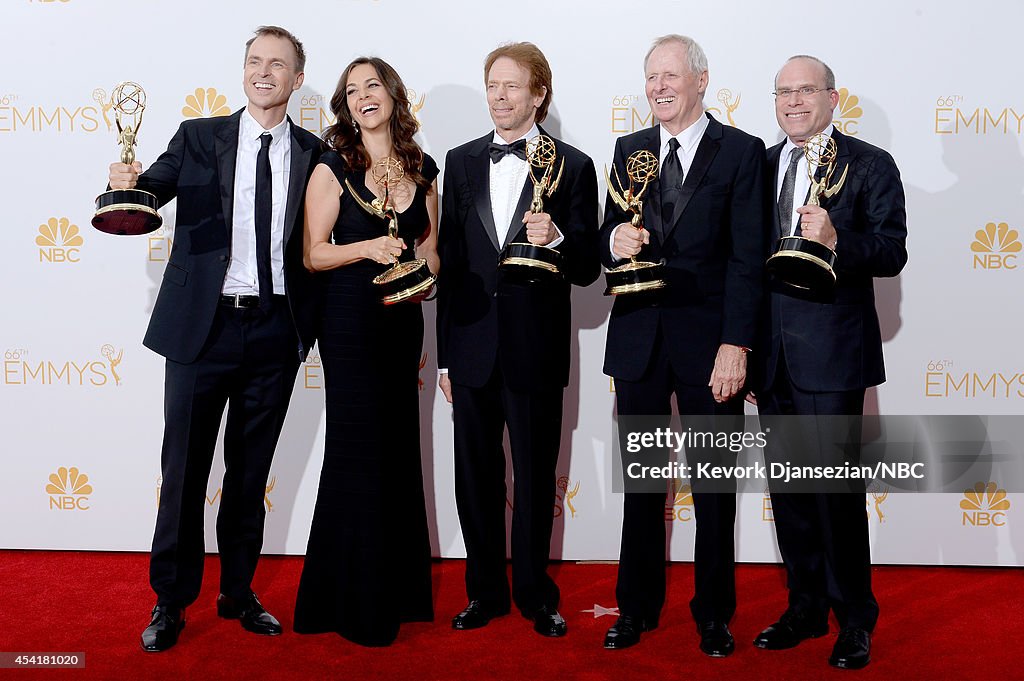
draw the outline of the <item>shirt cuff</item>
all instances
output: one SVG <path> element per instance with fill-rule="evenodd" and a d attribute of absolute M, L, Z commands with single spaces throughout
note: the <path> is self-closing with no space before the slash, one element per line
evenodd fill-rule
<path fill-rule="evenodd" d="M 556 237 L 553 241 L 546 245 L 547 248 L 551 248 L 553 249 L 560 245 L 564 240 L 564 235 L 560 231 L 557 226 L 553 224 L 556 232 Z"/>
<path fill-rule="evenodd" d="M 616 263 L 626 260 L 626 258 L 621 258 L 614 253 L 613 246 L 617 230 L 623 226 L 620 224 L 613 228 L 614 229 L 610 232 L 609 243 L 609 252 L 611 256 L 612 261 Z"/>

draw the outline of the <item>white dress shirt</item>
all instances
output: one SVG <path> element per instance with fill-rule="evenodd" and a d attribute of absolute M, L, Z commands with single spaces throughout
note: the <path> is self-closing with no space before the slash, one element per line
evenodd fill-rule
<path fill-rule="evenodd" d="M 497 163 L 490 164 L 489 188 L 492 212 L 499 245 L 504 245 L 510 228 L 514 219 L 517 233 L 522 217 L 513 215 L 526 182 L 532 182 L 529 178 L 529 164 L 513 154 L 507 154 Z M 508 143 L 495 131 L 491 142 L 498 144 L 511 144 L 521 139 L 529 141 L 541 133 L 535 123 L 526 134 Z M 547 247 L 553 248 L 560 244 L 564 238 L 556 228 L 556 238 Z"/>
<path fill-rule="evenodd" d="M 784 236 L 790 236 L 794 234 L 800 215 L 796 210 L 805 205 L 810 189 L 811 182 L 808 172 L 808 164 L 805 155 L 801 153 L 798 158 L 794 188 L 793 212 L 792 212 L 789 226 L 780 226 Z M 780 155 L 775 194 L 776 203 L 781 193 L 783 181 L 790 162 L 791 150 L 798 148 L 791 139 L 787 138 Z M 830 137 L 835 126 L 831 123 L 820 133 Z M 811 175 L 817 171 L 817 164 L 811 166 Z"/>
<path fill-rule="evenodd" d="M 497 163 L 490 163 L 489 174 L 489 188 L 491 207 L 499 245 L 504 245 L 514 216 L 524 185 L 528 181 L 529 169 L 528 163 L 513 154 L 507 154 Z M 530 140 L 540 134 L 538 127 L 535 123 L 526 134 L 507 143 L 495 130 L 491 142 L 498 144 L 511 144 L 521 139 Z M 547 247 L 553 248 L 560 244 L 565 238 L 555 226 L 556 237 Z M 443 375 L 448 373 L 447 367 L 439 367 L 438 374 Z"/>
<path fill-rule="evenodd" d="M 702 114 L 693 124 L 674 136 L 670 134 L 664 126 L 660 126 L 660 136 L 659 169 L 663 166 L 669 152 L 669 140 L 675 137 L 680 144 L 677 154 L 682 168 L 684 181 L 690 170 L 695 152 L 709 124 L 707 116 Z"/>
<path fill-rule="evenodd" d="M 269 131 L 273 137 L 269 150 L 272 178 L 271 260 L 274 294 L 285 294 L 283 246 L 284 225 L 290 167 L 291 137 L 290 124 L 287 118 L 270 130 L 265 130 L 246 109 L 241 115 L 233 192 L 233 215 L 231 227 L 231 257 L 222 290 L 225 295 L 259 295 L 255 226 L 255 193 L 257 157 L 261 147 L 260 136 Z"/>
<path fill-rule="evenodd" d="M 669 152 L 669 142 L 673 137 L 679 141 L 679 148 L 676 153 L 683 171 L 683 183 L 690 171 L 695 153 L 710 121 L 706 115 L 702 114 L 695 122 L 674 136 L 670 134 L 664 126 L 660 126 L 659 169 L 663 166 Z M 613 249 L 615 235 L 619 225 L 609 233 L 609 246 L 613 259 L 617 262 L 624 260 L 616 255 Z"/>

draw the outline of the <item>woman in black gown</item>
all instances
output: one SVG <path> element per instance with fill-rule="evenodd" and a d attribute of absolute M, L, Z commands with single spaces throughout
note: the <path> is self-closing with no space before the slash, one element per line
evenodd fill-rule
<path fill-rule="evenodd" d="M 330 105 L 338 121 L 323 134 L 330 148 L 312 174 L 306 197 L 305 261 L 308 268 L 321 273 L 325 296 L 319 338 L 326 397 L 326 436 L 323 468 L 296 605 L 295 630 L 301 633 L 336 632 L 360 645 L 383 646 L 394 642 L 401 622 L 433 620 L 429 543 L 419 447 L 418 377 L 423 335 L 423 318 L 418 300 L 384 306 L 372 280 L 396 260 L 426 259 L 431 270 L 437 273 L 437 167 L 412 138 L 417 129 L 403 82 L 391 66 L 377 58 L 358 58 L 344 70 Z M 387 237 L 387 222 L 366 212 L 353 198 L 347 183 L 367 204 L 384 193 L 373 178 L 373 166 L 388 156 L 401 162 L 405 177 L 388 191 L 398 215 L 399 238 Z"/>

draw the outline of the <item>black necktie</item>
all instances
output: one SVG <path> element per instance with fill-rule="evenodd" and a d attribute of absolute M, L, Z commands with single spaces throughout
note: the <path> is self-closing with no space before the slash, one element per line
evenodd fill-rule
<path fill-rule="evenodd" d="M 272 302 L 273 284 L 271 257 L 272 187 L 272 175 L 269 154 L 272 137 L 271 133 L 265 132 L 260 137 L 261 147 L 258 153 L 256 168 L 255 201 L 256 252 L 259 293 L 259 305 L 261 310 L 268 311 Z"/>
<path fill-rule="evenodd" d="M 677 154 L 681 143 L 674 137 L 669 140 L 669 150 L 661 169 L 660 179 L 663 225 L 667 229 L 671 226 L 667 223 L 672 219 L 674 207 L 678 201 L 683 179 L 683 171 Z"/>
<path fill-rule="evenodd" d="M 799 159 L 803 152 L 802 148 L 797 147 L 791 151 L 789 164 L 784 178 L 778 201 L 778 209 L 780 232 L 780 236 L 788 236 L 792 222 L 792 216 L 794 200 L 795 183 Z M 799 224 L 795 233 L 799 235 Z"/>
<path fill-rule="evenodd" d="M 506 155 L 512 154 L 525 161 L 526 159 L 526 140 L 522 139 L 510 144 L 506 144 L 490 143 L 488 149 L 492 163 L 497 163 L 503 159 Z"/>

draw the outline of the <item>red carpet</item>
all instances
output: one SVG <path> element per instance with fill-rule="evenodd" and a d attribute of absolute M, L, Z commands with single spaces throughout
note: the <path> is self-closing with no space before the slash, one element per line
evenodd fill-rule
<path fill-rule="evenodd" d="M 738 649 L 730 658 L 715 661 L 700 654 L 687 606 L 692 584 L 692 565 L 675 563 L 670 569 L 669 602 L 658 631 L 645 635 L 640 646 L 624 651 L 604 651 L 600 643 L 613 618 L 582 611 L 613 606 L 615 566 L 562 563 L 553 568 L 562 591 L 561 611 L 570 623 L 565 639 L 541 639 L 518 614 L 498 619 L 480 631 L 453 632 L 448 621 L 464 604 L 463 561 L 441 561 L 434 568 L 437 622 L 404 626 L 397 642 L 388 649 L 364 649 L 334 635 L 300 636 L 291 631 L 292 608 L 301 565 L 300 557 L 264 557 L 254 585 L 265 606 L 282 620 L 286 630 L 281 637 L 267 638 L 244 632 L 237 622 L 217 619 L 213 604 L 217 592 L 218 560 L 209 557 L 203 594 L 187 613 L 187 625 L 176 648 L 161 654 L 144 654 L 137 643 L 154 600 L 147 583 L 147 554 L 0 551 L 0 652 L 86 652 L 85 670 L 0 670 L 0 678 L 93 679 L 270 679 L 293 678 L 397 679 L 545 679 L 575 681 L 598 679 L 814 679 L 851 677 L 891 681 L 993 678 L 1005 680 L 1022 678 L 1019 652 L 1024 631 L 1024 573 L 1020 569 L 879 567 L 875 571 L 875 591 L 883 612 L 874 639 L 871 665 L 859 672 L 835 670 L 825 664 L 836 634 L 806 642 L 794 650 L 774 652 L 754 649 L 750 641 L 785 608 L 784 574 L 780 566 L 742 565 L 737 569 L 739 609 L 732 625 Z"/>

